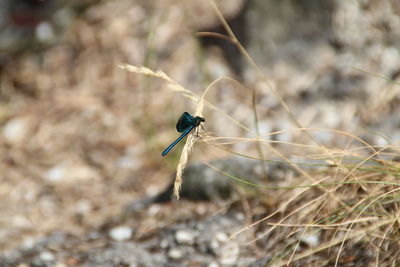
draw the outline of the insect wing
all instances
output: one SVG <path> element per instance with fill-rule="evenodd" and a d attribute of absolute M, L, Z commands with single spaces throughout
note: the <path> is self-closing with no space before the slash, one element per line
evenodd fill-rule
<path fill-rule="evenodd" d="M 184 112 L 179 119 L 176 126 L 177 131 L 181 133 L 183 132 L 190 127 L 196 124 L 196 122 L 195 118 L 188 113 L 186 112 Z"/>

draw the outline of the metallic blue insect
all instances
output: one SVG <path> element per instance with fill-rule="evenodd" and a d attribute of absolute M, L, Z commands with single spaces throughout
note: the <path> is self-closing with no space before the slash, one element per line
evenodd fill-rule
<path fill-rule="evenodd" d="M 201 117 L 198 116 L 194 117 L 189 114 L 190 113 L 184 112 L 179 119 L 177 123 L 176 128 L 178 132 L 182 133 L 180 137 L 179 137 L 162 152 L 162 156 L 164 156 L 181 140 L 192 130 L 198 126 L 200 125 L 200 123 L 205 121 L 205 119 Z"/>

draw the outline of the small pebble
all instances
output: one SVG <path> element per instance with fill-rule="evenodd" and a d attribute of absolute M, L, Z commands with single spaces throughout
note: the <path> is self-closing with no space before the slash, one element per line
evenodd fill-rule
<path fill-rule="evenodd" d="M 23 240 L 22 244 L 22 248 L 27 250 L 32 249 L 34 248 L 35 244 L 35 239 L 31 237 L 27 237 L 27 238 Z"/>
<path fill-rule="evenodd" d="M 228 240 L 228 236 L 223 232 L 217 232 L 215 235 L 217 241 L 222 242 L 224 242 Z"/>
<path fill-rule="evenodd" d="M 167 239 L 162 239 L 164 240 L 161 240 L 160 244 L 160 248 L 166 249 L 168 247 L 169 243 Z"/>
<path fill-rule="evenodd" d="M 168 252 L 168 256 L 170 259 L 174 259 L 175 260 L 179 259 L 183 257 L 183 253 L 180 249 L 176 248 L 171 248 Z"/>
<path fill-rule="evenodd" d="M 219 258 L 219 262 L 224 265 L 232 265 L 236 263 L 239 256 L 240 248 L 239 250 L 239 245 L 235 242 L 230 241 L 232 242 L 227 242 L 221 247 L 220 252 Z"/>
<path fill-rule="evenodd" d="M 100 238 L 101 236 L 99 232 L 95 231 L 91 231 L 88 235 L 88 238 L 91 240 L 95 240 Z"/>
<path fill-rule="evenodd" d="M 65 167 L 61 165 L 58 165 L 53 167 L 48 170 L 47 171 L 44 176 L 47 181 L 52 182 L 56 183 L 61 181 L 65 179 L 66 177 L 66 172 L 67 172 Z"/>
<path fill-rule="evenodd" d="M 75 212 L 79 214 L 87 214 L 91 211 L 92 207 L 92 205 L 90 201 L 86 200 L 79 200 L 75 205 Z"/>
<path fill-rule="evenodd" d="M 132 236 L 132 230 L 130 227 L 124 226 L 118 226 L 120 227 L 116 227 L 110 230 L 109 234 L 112 239 L 116 241 L 124 241 L 130 239 Z"/>
<path fill-rule="evenodd" d="M 51 24 L 47 22 L 42 22 L 37 26 L 35 30 L 36 38 L 41 42 L 46 44 L 54 42 L 56 40 L 54 30 Z"/>
<path fill-rule="evenodd" d="M 45 251 L 39 254 L 41 255 L 39 256 L 42 261 L 47 261 L 45 262 L 53 261 L 55 260 L 55 256 L 51 253 L 47 251 Z"/>
<path fill-rule="evenodd" d="M 193 245 L 195 240 L 194 234 L 191 232 L 183 230 L 176 231 L 175 238 L 178 244 L 191 245 Z"/>
<path fill-rule="evenodd" d="M 28 136 L 29 135 L 30 127 L 31 123 L 29 119 L 24 117 L 18 118 L 18 117 L 8 121 L 3 127 L 2 132 L 4 137 L 7 142 L 14 144 L 22 143 Z"/>
<path fill-rule="evenodd" d="M 302 241 L 310 247 L 315 247 L 319 245 L 319 238 L 316 233 L 311 233 L 311 234 L 303 236 Z"/>
<path fill-rule="evenodd" d="M 99 178 L 98 174 L 94 169 L 84 165 L 73 165 L 61 163 L 48 169 L 44 175 L 44 178 L 48 181 L 53 183 L 66 182 L 73 182 L 82 181 L 95 180 Z"/>
<path fill-rule="evenodd" d="M 216 262 L 212 262 L 208 264 L 207 267 L 219 267 L 219 264 Z"/>
<path fill-rule="evenodd" d="M 215 239 L 214 239 L 210 241 L 209 245 L 209 249 L 215 254 L 217 254 L 220 247 L 220 243 Z"/>
<path fill-rule="evenodd" d="M 239 221 L 244 221 L 246 218 L 244 214 L 245 213 L 239 212 L 235 214 L 235 219 Z"/>

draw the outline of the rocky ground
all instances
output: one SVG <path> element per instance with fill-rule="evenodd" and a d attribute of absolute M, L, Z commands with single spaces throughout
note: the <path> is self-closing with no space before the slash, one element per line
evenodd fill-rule
<path fill-rule="evenodd" d="M 227 34 L 210 1 L 50 1 L 19 1 L 2 1 L 0 17 L 0 200 L 0 266 L 281 266 L 288 263 L 292 266 L 364 266 L 397 264 L 398 259 L 395 223 L 381 214 L 396 214 L 395 196 L 384 198 L 385 202 L 362 217 L 370 223 L 353 236 L 354 227 L 342 232 L 337 219 L 346 214 L 343 221 L 360 220 L 349 211 L 364 199 L 372 199 L 380 189 L 385 194 L 396 187 L 349 186 L 334 189 L 308 188 L 265 189 L 266 186 L 289 186 L 324 181 L 364 180 L 376 176 L 376 172 L 357 172 L 347 168 L 371 158 L 364 169 L 382 168 L 378 179 L 384 179 L 382 173 L 388 173 L 392 182 L 396 182 L 400 135 L 399 102 L 400 48 L 400 7 L 396 0 L 345 1 L 330 3 L 318 1 L 218 1 L 219 10 L 257 65 L 253 67 L 247 56 L 224 37 L 212 33 Z M 173 181 L 182 146 L 175 147 L 167 157 L 161 157 L 161 151 L 176 138 L 175 123 L 183 111 L 194 112 L 197 104 L 155 77 L 127 72 L 117 66 L 124 63 L 160 70 L 198 97 L 212 82 L 224 76 L 234 78 L 218 80 L 208 94 L 204 112 L 206 137 L 196 143 L 186 170 L 180 200 L 171 199 Z M 330 221 L 329 227 L 314 231 L 310 225 Z M 258 134 L 264 141 L 256 143 Z"/>

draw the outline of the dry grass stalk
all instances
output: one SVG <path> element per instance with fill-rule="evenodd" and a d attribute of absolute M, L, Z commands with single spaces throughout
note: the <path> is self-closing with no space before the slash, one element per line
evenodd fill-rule
<path fill-rule="evenodd" d="M 162 71 L 154 71 L 150 69 L 143 66 L 139 67 L 127 64 L 122 64 L 118 66 L 127 71 L 150 76 L 158 78 L 163 80 L 167 82 L 169 88 L 175 91 L 182 93 L 186 97 L 198 103 L 196 111 L 194 116 L 202 116 L 202 111 L 204 107 L 204 99 L 206 94 L 213 84 L 213 83 L 207 88 L 201 98 L 200 98 L 190 91 L 186 89 L 172 79 Z M 189 155 L 195 142 L 197 139 L 197 135 L 192 132 L 188 137 L 182 151 L 180 159 L 177 168 L 176 176 L 174 184 L 174 195 L 178 200 L 180 197 L 180 191 L 182 183 L 182 179 L 183 173 L 188 161 Z"/>
<path fill-rule="evenodd" d="M 161 70 L 155 71 L 143 66 L 137 67 L 139 66 L 135 66 L 128 64 L 121 64 L 117 66 L 119 67 L 130 72 L 141 74 L 158 78 L 163 80 L 167 82 L 168 86 L 168 88 L 172 89 L 174 91 L 182 93 L 184 96 L 192 100 L 193 101 L 198 101 L 198 97 L 195 94 L 181 86 L 180 84 L 173 80 L 166 74 L 162 71 Z"/>
<path fill-rule="evenodd" d="M 176 179 L 175 177 L 174 188 L 174 195 L 178 200 L 180 196 L 180 190 L 182 182 L 182 178 L 184 170 L 187 164 L 189 155 L 197 138 L 197 133 L 196 135 L 193 131 L 188 137 L 183 149 L 181 155 L 177 168 Z M 202 116 L 202 112 L 204 107 L 205 97 L 207 93 L 212 87 L 213 83 L 211 83 L 207 88 L 201 97 L 198 103 L 196 111 L 194 115 L 197 116 Z"/>
<path fill-rule="evenodd" d="M 191 151 L 196 140 L 195 135 L 193 133 L 189 134 L 189 135 L 183 148 L 179 162 L 177 166 L 176 179 L 175 177 L 173 193 L 176 198 L 179 199 L 180 197 L 180 189 L 181 189 L 183 173 L 188 161 L 189 155 Z"/>

